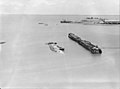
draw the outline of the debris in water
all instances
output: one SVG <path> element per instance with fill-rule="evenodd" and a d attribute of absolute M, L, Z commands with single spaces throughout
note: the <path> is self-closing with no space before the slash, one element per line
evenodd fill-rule
<path fill-rule="evenodd" d="M 49 45 L 50 50 L 56 52 L 63 54 L 64 54 L 65 49 L 62 47 L 58 46 L 56 42 L 50 42 L 45 44 Z"/>

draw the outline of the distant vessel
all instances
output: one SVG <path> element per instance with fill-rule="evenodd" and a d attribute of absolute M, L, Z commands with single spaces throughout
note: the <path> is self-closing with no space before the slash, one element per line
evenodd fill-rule
<path fill-rule="evenodd" d="M 0 42 L 0 44 L 3 44 L 7 42 L 5 42 Z"/>
<path fill-rule="evenodd" d="M 2 45 L 7 42 L 0 42 L 0 53 L 2 49 Z"/>
<path fill-rule="evenodd" d="M 102 52 L 102 51 L 97 45 L 93 45 L 91 42 L 84 40 L 83 40 L 79 37 L 72 33 L 70 33 L 69 32 L 68 37 L 82 46 L 86 49 L 88 50 L 93 54 L 101 54 Z"/>
<path fill-rule="evenodd" d="M 63 20 L 59 22 L 63 23 L 73 23 L 73 21 Z"/>
<path fill-rule="evenodd" d="M 49 45 L 50 50 L 55 52 L 62 53 L 63 54 L 65 49 L 62 47 L 58 46 L 56 42 L 50 42 L 46 44 Z"/>

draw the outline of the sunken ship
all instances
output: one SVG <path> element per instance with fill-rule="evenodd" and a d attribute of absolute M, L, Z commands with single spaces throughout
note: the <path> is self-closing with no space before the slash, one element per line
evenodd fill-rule
<path fill-rule="evenodd" d="M 88 41 L 84 40 L 83 40 L 79 37 L 72 33 L 69 33 L 68 36 L 70 39 L 76 42 L 80 45 L 82 46 L 93 54 L 102 54 L 102 50 L 96 45 L 95 45 Z"/>

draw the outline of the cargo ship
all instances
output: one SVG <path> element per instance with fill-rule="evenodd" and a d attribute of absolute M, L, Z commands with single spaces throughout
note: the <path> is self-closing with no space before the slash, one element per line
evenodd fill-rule
<path fill-rule="evenodd" d="M 84 40 L 83 40 L 79 37 L 72 33 L 69 33 L 68 36 L 70 39 L 76 42 L 83 47 L 89 51 L 93 54 L 102 54 L 102 50 L 96 45 L 95 45 L 88 41 Z"/>

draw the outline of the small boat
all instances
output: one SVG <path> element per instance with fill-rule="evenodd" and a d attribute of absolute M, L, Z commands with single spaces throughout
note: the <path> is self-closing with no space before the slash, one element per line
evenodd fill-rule
<path fill-rule="evenodd" d="M 65 50 L 62 46 L 61 48 L 59 45 L 58 46 L 56 42 L 50 42 L 45 44 L 49 45 L 50 50 L 54 51 L 55 52 L 64 53 L 64 49 Z"/>
<path fill-rule="evenodd" d="M 73 23 L 73 21 L 66 20 L 62 20 L 62 21 L 59 22 L 61 23 Z"/>
<path fill-rule="evenodd" d="M 3 44 L 7 42 L 5 42 L 0 42 L 0 44 Z"/>
<path fill-rule="evenodd" d="M 93 54 L 101 54 L 102 52 L 102 50 L 96 45 L 95 45 L 88 41 L 84 40 L 83 40 L 79 37 L 72 33 L 69 33 L 68 36 L 69 38 L 76 42 L 80 45 L 84 47 L 84 48 L 88 50 Z"/>
<path fill-rule="evenodd" d="M 7 42 L 0 42 L 0 53 L 2 49 L 2 45 Z"/>

